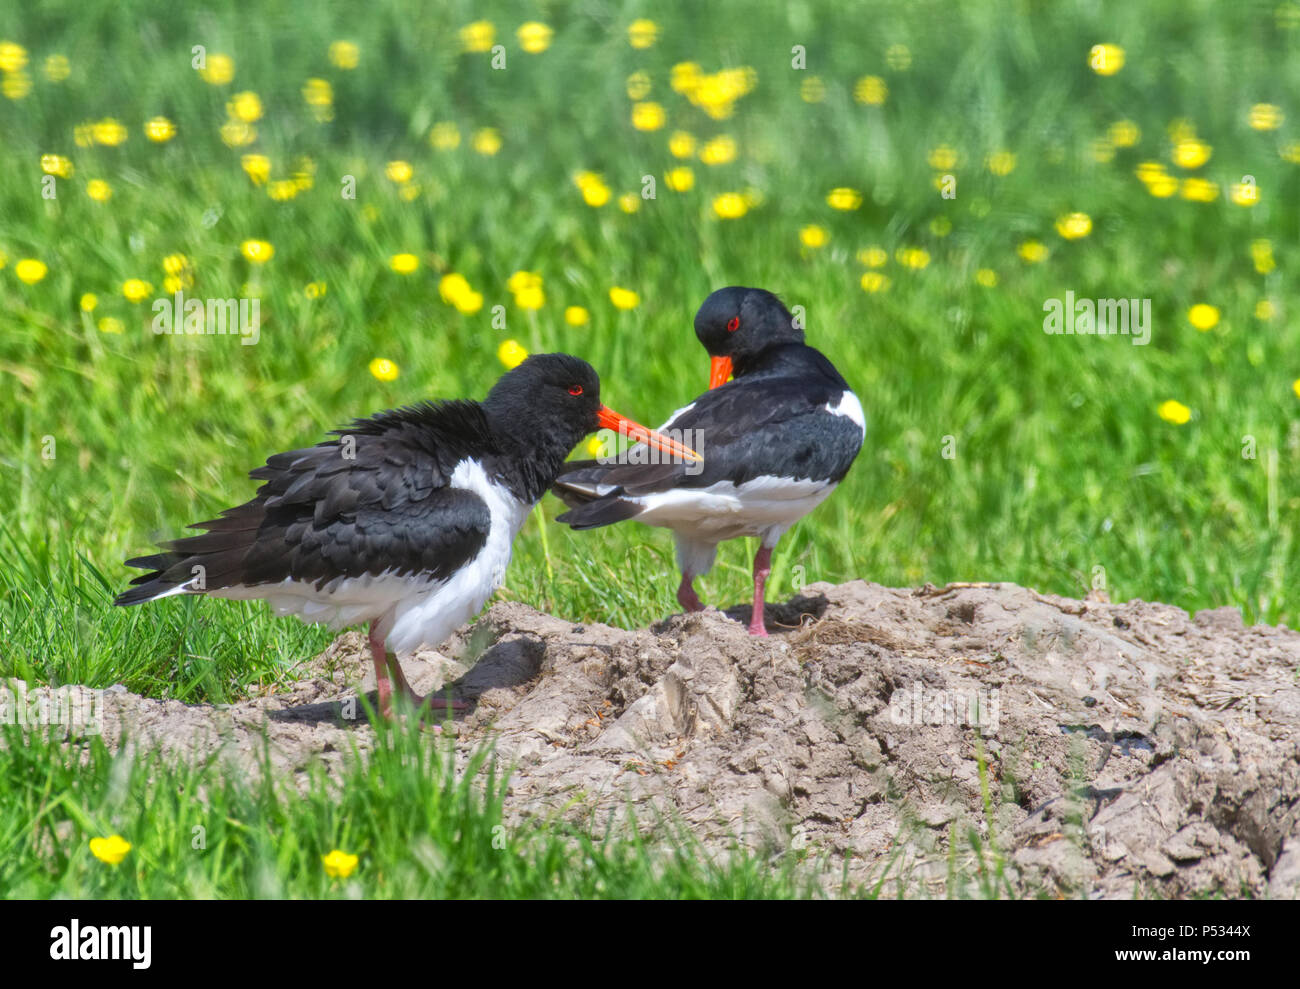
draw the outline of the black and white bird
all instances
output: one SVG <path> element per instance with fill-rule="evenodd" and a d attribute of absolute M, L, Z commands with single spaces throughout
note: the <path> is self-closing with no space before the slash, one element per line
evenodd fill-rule
<path fill-rule="evenodd" d="M 421 703 L 403 675 L 396 653 L 439 642 L 477 613 L 505 577 L 514 538 L 531 510 L 554 481 L 569 451 L 586 435 L 602 427 L 624 431 L 650 445 L 687 460 L 700 460 L 695 452 L 651 432 L 600 404 L 598 375 L 586 362 L 566 354 L 534 355 L 501 377 L 482 402 L 462 400 L 423 403 L 359 419 L 319 445 L 273 456 L 249 476 L 265 482 L 251 500 L 195 527 L 207 532 L 161 545 L 164 552 L 127 561 L 129 566 L 150 569 L 114 602 L 125 606 L 185 593 L 268 601 L 276 613 L 337 628 L 367 622 L 381 714 L 391 714 L 389 668 L 398 690 Z"/>
<path fill-rule="evenodd" d="M 728 287 L 711 293 L 695 316 L 695 333 L 711 357 L 710 390 L 670 417 L 660 431 L 676 437 L 689 435 L 704 455 L 704 463 L 647 463 L 630 453 L 621 465 L 584 461 L 567 463 L 554 490 L 572 509 L 557 519 L 576 529 L 589 529 L 630 519 L 673 529 L 681 579 L 676 599 L 689 612 L 703 609 L 692 582 L 713 567 L 719 542 L 743 536 L 757 536 L 761 542 L 753 563 L 754 599 L 750 633 L 766 636 L 763 595 L 773 547 L 794 523 L 817 507 L 845 477 L 865 438 L 865 421 L 860 401 L 827 358 L 804 343 L 804 332 L 775 294 L 758 288 Z"/>

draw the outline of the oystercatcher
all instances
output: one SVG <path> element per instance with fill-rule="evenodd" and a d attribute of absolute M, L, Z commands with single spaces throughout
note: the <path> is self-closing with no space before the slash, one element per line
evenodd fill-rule
<path fill-rule="evenodd" d="M 601 427 L 622 430 L 652 446 L 694 462 L 699 455 L 628 420 L 600 404 L 598 375 L 586 362 L 566 354 L 534 355 L 501 377 L 483 402 L 460 400 L 422 403 L 361 418 L 316 446 L 275 455 L 249 475 L 265 482 L 251 500 L 195 527 L 207 532 L 162 544 L 163 552 L 126 561 L 129 566 L 152 569 L 114 602 L 129 605 L 179 594 L 202 594 L 231 599 L 265 598 L 277 613 L 336 628 L 366 622 L 377 679 L 379 706 L 385 717 L 391 713 L 388 667 L 399 690 L 421 704 L 404 677 L 395 653 L 440 642 L 477 612 L 504 578 L 514 538 L 530 511 L 554 481 L 568 452 L 582 437 Z"/>
<path fill-rule="evenodd" d="M 583 530 L 631 519 L 674 530 L 681 581 L 676 598 L 687 611 L 703 609 L 692 582 L 712 568 L 719 542 L 742 536 L 758 536 L 761 542 L 753 563 L 754 599 L 750 633 L 765 636 L 763 593 L 773 548 L 785 531 L 824 500 L 846 475 L 865 438 L 865 420 L 859 399 L 827 358 L 804 343 L 804 332 L 775 294 L 758 288 L 727 287 L 710 294 L 694 318 L 695 333 L 711 357 L 710 390 L 673 415 L 659 431 L 674 435 L 698 436 L 704 463 L 646 464 L 630 454 L 622 464 L 605 465 L 592 461 L 571 462 L 557 480 L 554 492 L 572 508 L 557 520 Z"/>

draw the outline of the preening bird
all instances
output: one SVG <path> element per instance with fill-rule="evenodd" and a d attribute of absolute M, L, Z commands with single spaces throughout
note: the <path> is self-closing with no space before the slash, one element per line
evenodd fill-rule
<path fill-rule="evenodd" d="M 727 287 L 710 294 L 693 321 L 696 334 L 711 358 L 710 389 L 670 417 L 660 431 L 675 437 L 689 435 L 704 459 L 702 464 L 690 462 L 645 463 L 630 454 L 625 463 L 573 462 L 565 465 L 553 490 L 572 509 L 557 519 L 578 530 L 630 520 L 673 529 L 681 578 L 676 599 L 689 612 L 703 609 L 692 582 L 712 569 L 720 541 L 754 535 L 761 541 L 753 563 L 754 597 L 750 633 L 766 636 L 763 595 L 773 549 L 783 533 L 825 499 L 846 475 L 866 436 L 861 402 L 828 359 L 804 342 L 804 332 L 775 294 L 758 288 Z"/>

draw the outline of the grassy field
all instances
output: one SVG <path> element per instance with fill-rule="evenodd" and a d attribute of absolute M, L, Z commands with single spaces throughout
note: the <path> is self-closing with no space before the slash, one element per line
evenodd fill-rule
<path fill-rule="evenodd" d="M 809 340 L 830 356 L 863 399 L 868 442 L 843 487 L 777 548 L 771 597 L 816 580 L 867 578 L 891 585 L 1003 579 L 1080 597 L 1091 588 L 1194 608 L 1234 604 L 1251 620 L 1296 624 L 1300 611 L 1287 579 L 1300 571 L 1293 521 L 1300 503 L 1300 344 L 1293 263 L 1300 222 L 1300 6 L 1295 3 L 939 3 L 634 5 L 590 2 L 421 5 L 377 0 L 360 13 L 345 5 L 235 2 L 200 12 L 130 0 L 48 0 L 35 8 L 0 10 L 0 423 L 0 674 L 42 683 L 122 684 L 151 696 L 222 702 L 283 678 L 330 635 L 247 604 L 179 599 L 127 611 L 109 605 L 132 574 L 120 561 L 253 494 L 246 473 L 273 452 L 313 443 L 354 416 L 430 397 L 482 396 L 518 349 L 580 353 L 601 372 L 608 404 L 653 425 L 704 387 L 708 363 L 690 328 L 695 308 L 714 287 L 758 284 L 804 308 Z M 670 536 L 637 525 L 576 534 L 550 521 L 562 506 L 549 497 L 521 534 L 503 594 L 569 618 L 638 626 L 676 610 Z M 189 298 L 258 300 L 262 321 L 255 346 L 237 336 L 155 334 L 153 303 L 179 289 Z M 1150 339 L 1044 333 L 1044 303 L 1074 299 L 1150 299 Z M 751 546 L 728 544 L 700 593 L 722 606 L 748 599 Z"/>

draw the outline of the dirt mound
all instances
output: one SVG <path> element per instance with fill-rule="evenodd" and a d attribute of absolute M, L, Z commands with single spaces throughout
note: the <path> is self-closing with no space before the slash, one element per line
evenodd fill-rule
<path fill-rule="evenodd" d="M 1235 609 L 1188 614 L 1174 607 L 1134 601 L 1119 605 L 1046 596 L 1012 585 L 961 585 L 898 591 L 859 581 L 837 586 L 816 584 L 775 614 L 795 629 L 760 641 L 745 634 L 745 609 L 673 617 L 646 631 L 574 624 L 513 603 L 497 604 L 439 654 L 425 652 L 403 664 L 420 691 L 454 680 L 457 693 L 478 703 L 455 727 L 464 752 L 493 736 L 502 758 L 516 765 L 508 814 L 514 819 L 557 816 L 596 828 L 633 810 L 643 828 L 663 819 L 682 821 L 708 846 L 723 848 L 737 838 L 751 846 L 850 856 L 849 878 L 910 895 L 990 891 L 1003 895 L 1300 897 L 1300 634 L 1283 627 L 1245 627 Z M 105 733 L 111 745 L 125 727 L 172 750 L 206 753 L 222 749 L 247 764 L 259 759 L 265 730 L 277 766 L 291 772 L 317 756 L 331 766 L 354 741 L 364 749 L 371 734 L 354 701 L 367 665 L 362 636 L 349 632 L 309 664 L 311 675 L 291 692 L 218 708 L 142 699 L 119 689 L 107 695 Z"/>

